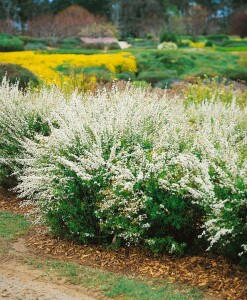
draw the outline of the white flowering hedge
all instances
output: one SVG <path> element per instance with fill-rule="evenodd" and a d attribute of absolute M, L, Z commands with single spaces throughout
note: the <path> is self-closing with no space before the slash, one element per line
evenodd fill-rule
<path fill-rule="evenodd" d="M 5 83 L 0 89 L 1 101 L 6 103 L 0 108 L 1 136 L 6 143 L 18 134 L 17 143 L 21 150 L 12 158 L 12 165 L 17 165 L 19 183 L 17 189 L 21 197 L 32 200 L 39 210 L 39 217 L 48 224 L 55 234 L 84 243 L 97 243 L 138 244 L 148 248 L 155 252 L 183 253 L 196 247 L 204 247 L 206 240 L 208 249 L 214 249 L 233 257 L 244 257 L 246 249 L 246 171 L 247 167 L 246 150 L 246 107 L 240 109 L 233 100 L 228 106 L 214 98 L 213 102 L 208 101 L 198 104 L 185 105 L 181 99 L 172 99 L 129 86 L 120 90 L 115 87 L 109 92 L 102 90 L 95 94 L 80 95 L 74 94 L 68 101 L 55 89 L 44 89 L 27 97 Z M 21 120 L 30 110 L 31 120 L 37 111 L 43 127 L 47 124 L 48 131 L 37 130 L 29 126 L 30 134 L 16 133 L 27 124 Z M 7 110 L 16 115 L 10 123 L 6 117 Z M 2 161 L 9 160 L 7 150 L 1 153 Z M 22 97 L 28 110 L 19 109 L 17 103 L 23 103 Z M 8 94 L 8 99 L 3 97 Z"/>
<path fill-rule="evenodd" d="M 50 135 L 50 129 L 49 122 L 52 122 L 52 112 L 56 109 L 58 102 L 59 104 L 64 101 L 64 96 L 55 89 L 43 88 L 41 91 L 37 90 L 36 91 L 27 89 L 25 93 L 18 89 L 18 83 L 11 86 L 5 77 L 1 83 L 0 92 L 0 185 L 12 185 L 15 181 L 16 173 L 20 171 L 20 166 L 16 159 L 22 156 L 24 149 L 22 145 L 24 138 L 34 139 L 37 133 L 45 135 Z"/>

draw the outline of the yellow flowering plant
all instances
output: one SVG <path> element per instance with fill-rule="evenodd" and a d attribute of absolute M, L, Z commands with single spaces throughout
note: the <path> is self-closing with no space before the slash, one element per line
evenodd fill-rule
<path fill-rule="evenodd" d="M 22 52 L 16 52 L 0 53 L 0 60 L 1 62 L 17 64 L 28 69 L 34 73 L 40 80 L 48 84 L 54 84 L 61 85 L 61 74 L 63 78 L 63 81 L 67 81 L 69 76 L 60 73 L 56 68 L 60 65 L 65 64 L 70 65 L 72 70 L 76 68 L 80 68 L 81 69 L 91 67 L 98 67 L 103 66 L 113 74 L 124 72 L 137 72 L 137 68 L 136 63 L 134 56 L 127 52 L 122 52 L 114 54 L 96 54 L 92 55 L 74 54 L 50 54 L 31 51 L 26 51 Z M 92 81 L 95 81 L 95 77 L 92 75 Z M 80 75 L 83 80 L 83 74 L 82 74 Z"/>
<path fill-rule="evenodd" d="M 190 42 L 189 45 L 190 47 L 197 48 L 201 48 L 205 47 L 205 42 Z"/>

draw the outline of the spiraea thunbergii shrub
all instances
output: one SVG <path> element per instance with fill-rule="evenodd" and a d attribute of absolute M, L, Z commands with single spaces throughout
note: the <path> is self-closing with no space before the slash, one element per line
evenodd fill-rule
<path fill-rule="evenodd" d="M 52 119 L 52 113 L 58 103 L 60 104 L 64 99 L 62 94 L 56 89 L 43 88 L 42 90 L 27 89 L 24 93 L 21 89 L 20 91 L 18 82 L 15 84 L 10 84 L 6 77 L 4 77 L 0 85 L 0 186 L 3 185 L 12 186 L 16 181 L 17 174 L 21 171 L 21 167 L 17 160 L 17 158 L 25 157 L 25 147 L 22 145 L 25 144 L 25 139 L 35 139 L 35 134 L 40 134 L 46 136 L 50 134 L 50 127 L 49 123 Z"/>
<path fill-rule="evenodd" d="M 40 134 L 33 139 L 26 139 L 22 144 L 25 155 L 20 161 L 23 167 L 18 190 L 22 196 L 31 199 L 39 207 L 42 217 L 56 234 L 83 243 L 109 243 L 113 240 L 120 244 L 139 244 L 149 248 L 155 252 L 166 251 L 170 253 L 181 253 L 192 248 L 200 243 L 199 234 L 208 240 L 209 248 L 214 248 L 236 257 L 238 253 L 243 257 L 246 250 L 246 150 L 246 108 L 240 108 L 233 102 L 229 105 L 219 101 L 184 104 L 180 99 L 168 99 L 165 94 L 161 97 L 156 94 L 127 86 L 119 91 L 115 86 L 110 92 L 103 90 L 96 93 L 81 96 L 74 94 L 68 102 L 62 102 L 53 115 L 57 126 L 50 125 L 51 133 L 47 136 Z M 46 95 L 52 102 L 55 92 Z"/>

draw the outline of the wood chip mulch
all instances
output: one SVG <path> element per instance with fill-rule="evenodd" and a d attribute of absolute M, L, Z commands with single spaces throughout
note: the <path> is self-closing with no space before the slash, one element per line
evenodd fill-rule
<path fill-rule="evenodd" d="M 221 257 L 211 257 L 205 254 L 198 256 L 175 257 L 164 255 L 155 256 L 151 254 L 136 248 L 131 249 L 127 257 L 125 249 L 119 249 L 115 251 L 95 246 L 84 246 L 78 245 L 62 240 L 53 237 L 40 228 L 35 228 L 35 231 L 30 232 L 27 238 L 27 244 L 32 251 L 42 257 L 52 257 L 54 259 L 70 261 L 76 262 L 83 265 L 95 267 L 124 274 L 135 275 L 139 275 L 147 277 L 167 279 L 170 282 L 178 281 L 193 287 L 198 287 L 208 294 L 219 297 L 221 299 L 232 299 L 247 300 L 247 274 L 237 265 L 231 263 Z M 19 205 L 19 200 L 12 195 L 0 190 L 0 211 L 6 210 L 21 214 L 26 213 L 26 208 L 20 210 Z"/>

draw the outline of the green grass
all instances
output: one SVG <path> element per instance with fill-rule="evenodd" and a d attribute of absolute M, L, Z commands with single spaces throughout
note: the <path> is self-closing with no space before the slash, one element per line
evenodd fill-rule
<path fill-rule="evenodd" d="M 22 216 L 8 212 L 0 212 L 0 239 L 7 240 L 5 241 L 10 241 L 21 235 L 26 233 L 27 232 L 29 228 L 29 223 L 28 225 L 27 219 Z"/>
<path fill-rule="evenodd" d="M 247 50 L 247 46 L 236 46 L 234 47 L 216 47 L 215 50 L 221 52 L 246 52 Z"/>
<path fill-rule="evenodd" d="M 98 290 L 107 297 L 116 299 L 120 299 L 153 300 L 172 299 L 176 300 L 195 299 L 202 299 L 202 294 L 195 290 L 191 290 L 184 286 L 172 283 L 172 284 L 165 280 L 150 280 L 118 275 L 114 273 L 91 268 L 69 263 L 46 261 L 45 262 L 28 260 L 27 263 L 35 268 L 40 268 L 44 270 L 44 274 L 54 280 L 61 278 L 65 278 L 66 281 L 74 284 L 78 284 L 91 289 Z"/>

